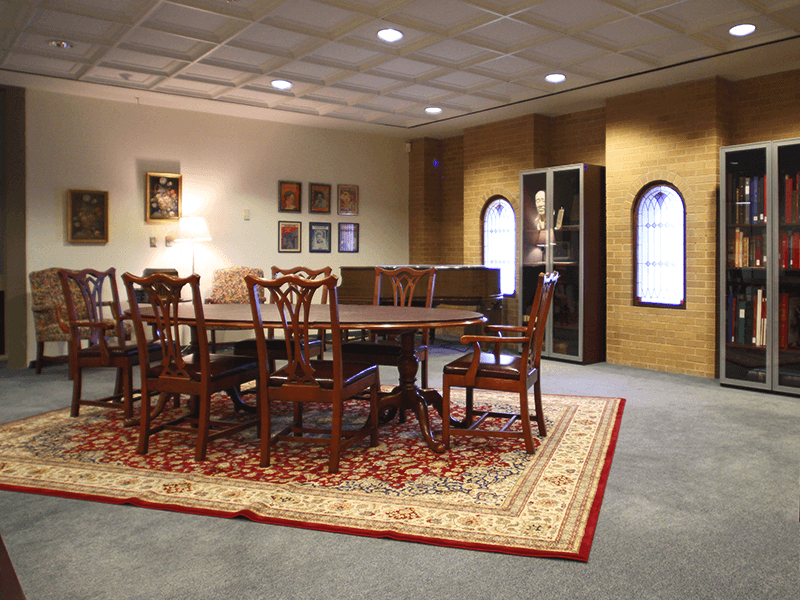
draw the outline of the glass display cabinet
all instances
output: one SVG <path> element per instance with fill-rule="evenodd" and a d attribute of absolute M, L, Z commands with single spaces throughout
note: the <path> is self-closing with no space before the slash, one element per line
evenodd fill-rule
<path fill-rule="evenodd" d="M 720 337 L 720 379 L 721 383 L 798 394 L 800 390 L 800 210 L 798 206 L 798 187 L 800 183 L 800 139 L 720 148 Z"/>
<path fill-rule="evenodd" d="M 585 363 L 605 361 L 605 168 L 596 165 L 576 164 L 520 172 L 520 189 L 519 234 L 520 262 L 518 297 L 521 325 L 527 323 L 540 272 L 557 270 L 560 274 L 548 320 L 543 356 Z"/>

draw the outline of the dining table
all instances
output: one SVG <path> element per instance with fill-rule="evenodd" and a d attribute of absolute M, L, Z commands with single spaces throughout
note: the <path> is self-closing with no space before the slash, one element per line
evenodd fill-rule
<path fill-rule="evenodd" d="M 442 454 L 446 449 L 442 441 L 435 439 L 432 432 L 428 407 L 432 406 L 442 418 L 451 418 L 442 414 L 442 396 L 437 389 L 422 389 L 417 384 L 418 359 L 415 354 L 415 335 L 420 328 L 460 327 L 480 324 L 486 322 L 486 316 L 479 312 L 458 309 L 348 304 L 339 304 L 338 310 L 340 329 L 361 330 L 398 335 L 400 339 L 400 359 L 398 365 L 398 385 L 389 392 L 381 397 L 379 408 L 382 414 L 394 407 L 401 416 L 405 410 L 412 410 L 416 417 L 423 437 L 430 450 Z M 254 329 L 251 305 L 246 304 L 210 304 L 202 306 L 205 325 L 220 325 L 230 329 Z M 330 329 L 330 309 L 328 305 L 316 304 L 310 306 L 309 329 Z M 261 305 L 262 321 L 265 327 L 277 329 L 281 327 L 281 318 L 276 304 L 267 303 Z M 191 328 L 197 322 L 191 301 L 180 304 L 177 318 Z M 152 317 L 152 308 L 148 305 L 141 305 L 140 310 L 143 320 Z M 233 389 L 231 395 L 234 404 L 241 408 L 246 407 Z M 461 423 L 453 422 L 451 426 L 458 427 Z"/>

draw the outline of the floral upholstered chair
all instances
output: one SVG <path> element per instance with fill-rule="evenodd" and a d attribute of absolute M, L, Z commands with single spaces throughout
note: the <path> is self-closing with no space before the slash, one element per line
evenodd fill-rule
<path fill-rule="evenodd" d="M 32 297 L 32 307 L 37 345 L 36 349 L 35 372 L 40 375 L 42 366 L 45 361 L 69 362 L 69 358 L 66 354 L 62 356 L 53 355 L 45 356 L 44 351 L 46 342 L 67 342 L 70 338 L 69 332 L 64 330 L 59 322 L 59 317 L 65 325 L 67 320 L 66 305 L 58 273 L 60 268 L 50 268 L 38 271 L 34 271 L 29 274 Z"/>
<path fill-rule="evenodd" d="M 211 295 L 205 300 L 205 304 L 235 304 L 240 303 L 244 304 L 250 302 L 248 291 L 243 278 L 248 275 L 263 278 L 265 272 L 261 269 L 238 266 L 214 270 Z M 216 353 L 216 331 L 231 329 L 223 326 L 206 326 L 210 334 L 210 349 L 211 353 Z M 264 303 L 263 289 L 261 300 Z"/>

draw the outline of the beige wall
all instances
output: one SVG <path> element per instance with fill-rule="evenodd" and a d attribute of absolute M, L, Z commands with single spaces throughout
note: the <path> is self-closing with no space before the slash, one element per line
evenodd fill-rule
<path fill-rule="evenodd" d="M 268 269 L 273 265 L 340 266 L 408 262 L 408 154 L 402 139 L 329 130 L 91 99 L 27 90 L 27 272 L 54 266 L 73 268 L 115 268 L 140 274 L 147 267 L 175 267 L 182 276 L 191 272 L 191 252 L 184 246 L 165 247 L 164 236 L 175 233 L 176 226 L 144 222 L 144 180 L 146 171 L 182 173 L 183 177 L 183 211 L 207 218 L 214 241 L 196 246 L 197 272 L 202 276 L 204 296 L 208 294 L 214 269 L 238 264 Z M 110 210 L 110 239 L 107 245 L 71 245 L 66 243 L 66 194 L 69 189 L 108 190 Z M 358 184 L 361 206 L 357 217 L 341 217 L 336 214 L 310 215 L 307 210 L 308 183 L 314 182 L 336 184 Z M 303 213 L 278 213 L 276 195 L 279 179 L 303 182 Z M 277 253 L 278 220 L 297 220 L 303 222 L 302 253 Z M 334 248 L 330 254 L 308 253 L 307 223 L 311 221 L 332 222 Z M 349 220 L 361 225 L 360 253 L 340 255 L 336 250 L 336 224 Z M 26 313 L 29 334 L 28 357 L 34 357 L 34 337 L 31 315 Z M 156 236 L 158 248 L 149 248 L 149 237 Z M 250 210 L 250 221 L 243 220 L 243 210 Z"/>

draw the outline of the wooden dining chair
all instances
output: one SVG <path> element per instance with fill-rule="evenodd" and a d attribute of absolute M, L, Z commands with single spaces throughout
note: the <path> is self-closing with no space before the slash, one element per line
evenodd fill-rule
<path fill-rule="evenodd" d="M 535 449 L 532 435 L 531 418 L 536 421 L 539 437 L 546 437 L 546 428 L 541 399 L 540 361 L 548 314 L 559 275 L 557 271 L 546 274 L 541 273 L 527 326 L 487 325 L 484 330 L 498 335 L 463 335 L 460 343 L 474 345 L 471 352 L 447 364 L 443 370 L 443 444 L 450 448 L 450 435 L 510 438 L 523 438 L 527 453 L 532 454 Z M 518 393 L 520 407 L 519 412 L 501 412 L 474 409 L 473 392 L 474 388 Z M 466 415 L 461 428 L 452 427 L 450 421 L 450 390 L 453 386 L 466 388 Z M 520 357 L 500 353 L 503 344 L 520 344 Z M 531 415 L 528 400 L 528 389 L 534 385 L 534 402 L 535 414 Z M 506 423 L 498 429 L 486 427 L 495 424 L 498 419 Z M 492 351 L 482 351 L 482 345 L 493 345 Z M 516 421 L 521 421 L 521 430 L 511 428 Z"/>
<path fill-rule="evenodd" d="M 423 300 L 425 307 L 431 308 L 434 295 L 436 268 L 418 269 L 410 267 L 401 267 L 393 269 L 375 267 L 375 282 L 373 302 L 375 306 L 381 305 L 381 293 L 385 280 L 391 286 L 393 306 L 411 306 L 414 300 Z M 398 336 L 381 337 L 375 332 L 370 332 L 368 341 L 348 342 L 343 347 L 343 351 L 349 360 L 355 360 L 367 363 L 388 366 L 398 366 L 401 355 Z M 430 328 L 422 328 L 420 343 L 415 345 L 415 355 L 421 364 L 422 388 L 428 388 L 428 347 L 430 343 Z"/>
<path fill-rule="evenodd" d="M 338 472 L 341 452 L 368 436 L 370 446 L 378 445 L 378 393 L 380 385 L 378 366 L 350 362 L 343 359 L 335 275 L 313 281 L 300 275 L 288 275 L 272 280 L 250 277 L 246 278 L 250 299 L 259 359 L 259 396 L 261 400 L 260 436 L 261 440 L 261 467 L 270 466 L 270 446 L 280 440 L 301 443 L 329 445 L 328 472 Z M 269 368 L 270 356 L 263 324 L 262 310 L 276 310 L 280 316 L 284 348 L 288 361 L 285 366 L 273 372 Z M 310 350 L 311 333 L 309 326 L 311 310 L 325 311 L 330 323 L 332 360 L 313 360 Z M 344 411 L 346 402 L 353 399 L 365 390 L 369 390 L 370 413 L 366 423 L 358 429 L 344 429 Z M 323 403 L 331 406 L 331 428 L 312 427 L 304 423 L 304 406 L 310 403 Z M 271 429 L 272 408 L 275 402 L 289 402 L 294 404 L 293 418 L 291 424 L 273 436 Z M 263 289 L 271 296 L 275 307 L 258 303 L 258 293 Z M 328 307 L 313 303 L 315 295 L 327 291 Z"/>
<path fill-rule="evenodd" d="M 73 392 L 70 415 L 78 417 L 81 404 L 110 408 L 123 408 L 124 419 L 131 419 L 133 415 L 134 394 L 132 368 L 140 362 L 140 356 L 137 344 L 128 341 L 129 337 L 122 315 L 114 267 L 104 271 L 86 269 L 78 271 L 59 269 L 58 274 L 62 290 L 67 322 L 63 327 L 69 338 L 69 367 L 73 385 Z M 114 394 L 98 399 L 83 399 L 82 385 L 84 369 L 101 367 L 117 369 L 117 376 Z M 160 347 L 151 343 L 145 343 L 145 361 L 158 359 Z"/>
<path fill-rule="evenodd" d="M 332 267 L 326 267 L 319 269 L 313 269 L 301 266 L 285 269 L 273 265 L 271 269 L 272 279 L 287 275 L 296 275 L 311 280 L 319 279 L 330 276 L 332 272 Z M 269 352 L 270 370 L 275 371 L 275 361 L 280 360 L 284 361 L 288 359 L 284 340 L 274 338 L 274 329 L 268 329 L 266 342 Z M 310 354 L 321 359 L 325 350 L 325 329 L 320 329 L 316 338 L 308 340 L 308 346 Z M 234 343 L 234 353 L 249 356 L 257 356 L 257 346 L 255 337 Z M 328 290 L 323 287 L 320 299 L 321 304 L 326 304 L 328 300 Z M 261 292 L 268 302 L 272 303 L 273 299 L 266 294 L 262 287 Z M 255 273 L 248 273 L 256 277 L 263 277 Z M 250 301 L 245 290 L 246 301 Z"/>
<path fill-rule="evenodd" d="M 211 398 L 214 393 L 231 390 L 258 377 L 258 363 L 257 358 L 227 354 L 212 354 L 209 348 L 198 274 L 179 279 L 162 273 L 140 278 L 126 272 L 122 277 L 125 284 L 141 356 L 148 350 L 144 337 L 145 326 L 155 328 L 163 356 L 161 361 L 152 365 L 142 360 L 141 373 L 142 404 L 138 448 L 139 454 L 147 454 L 150 436 L 162 430 L 182 431 L 196 436 L 195 460 L 201 461 L 206 458 L 208 443 L 217 438 L 231 435 L 258 424 L 258 418 L 238 420 L 211 420 Z M 171 397 L 182 394 L 190 396 L 189 410 L 171 421 L 155 422 Z M 184 338 L 178 312 L 182 299 L 190 300 L 195 316 L 191 326 L 196 330 L 191 341 Z M 143 319 L 140 306 L 136 301 L 134 285 L 138 285 L 145 294 L 153 315 L 147 322 Z M 158 394 L 158 401 L 152 407 L 149 399 L 152 394 Z M 182 354 L 182 348 L 191 345 L 192 353 Z"/>

